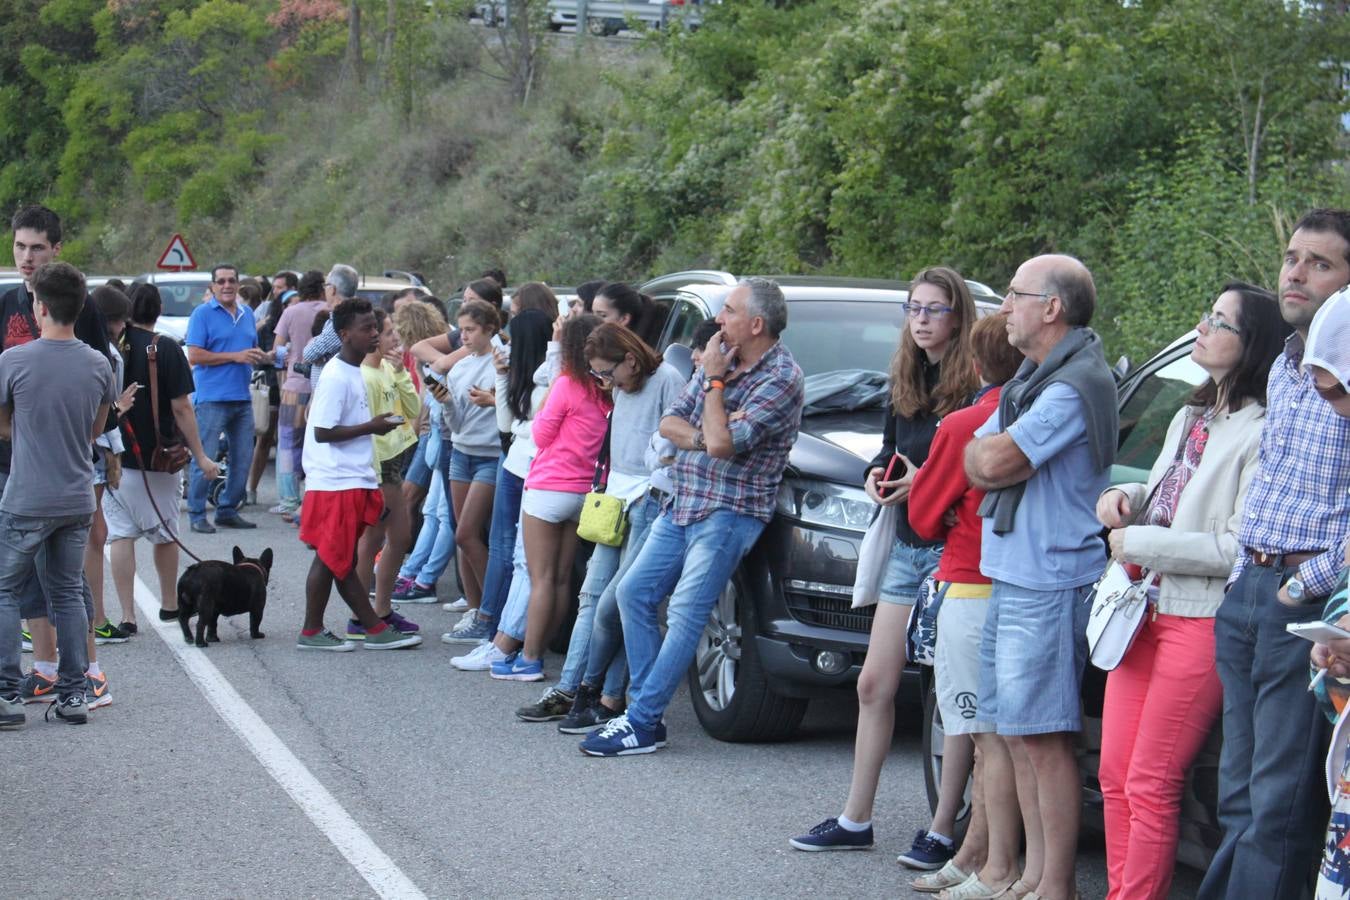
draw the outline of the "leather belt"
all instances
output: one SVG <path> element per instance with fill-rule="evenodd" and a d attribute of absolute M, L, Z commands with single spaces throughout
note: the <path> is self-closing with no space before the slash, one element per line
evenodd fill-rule
<path fill-rule="evenodd" d="M 649 486 L 648 493 L 647 491 L 649 497 L 659 503 L 664 503 L 671 495 L 653 486 Z"/>
<path fill-rule="evenodd" d="M 1246 548 L 1253 564 L 1262 567 L 1273 568 L 1277 567 L 1294 568 L 1326 551 L 1302 552 L 1283 554 L 1274 554 Z"/>

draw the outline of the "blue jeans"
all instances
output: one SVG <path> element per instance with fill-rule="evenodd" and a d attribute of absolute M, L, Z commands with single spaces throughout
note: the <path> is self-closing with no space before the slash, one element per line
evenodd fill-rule
<path fill-rule="evenodd" d="M 433 586 L 447 569 L 455 547 L 451 500 L 439 471 L 430 471 L 431 485 L 423 506 L 424 518 L 415 546 L 400 569 L 399 576 L 413 579 L 422 585 Z M 433 442 L 433 453 L 436 446 Z"/>
<path fill-rule="evenodd" d="M 683 527 L 673 523 L 669 512 L 657 518 L 640 553 L 618 587 L 618 599 L 631 676 L 629 721 L 650 732 L 659 722 L 695 654 L 697 642 L 708 621 L 712 608 L 740 561 L 757 540 L 766 523 L 754 518 L 719 508 L 700 521 Z M 670 596 L 667 614 L 667 631 L 663 641 L 656 613 L 665 596 Z"/>
<path fill-rule="evenodd" d="M 1329 811 L 1323 771 L 1329 726 L 1309 690 L 1309 642 L 1286 632 L 1286 624 L 1321 619 L 1322 604 L 1286 608 L 1275 597 L 1287 572 L 1280 568 L 1248 565 L 1229 589 L 1216 615 L 1216 664 L 1223 687 L 1223 741 L 1219 769 L 1219 821 L 1225 832 L 1197 896 L 1201 898 L 1294 898 L 1300 896 L 1302 885 L 1320 854 Z"/>
<path fill-rule="evenodd" d="M 63 698 L 72 694 L 83 694 L 88 663 L 86 640 L 90 627 L 83 580 L 83 559 L 92 518 L 90 514 L 47 518 L 15 515 L 0 511 L 0 696 L 12 696 L 18 692 L 22 673 L 20 665 L 20 592 L 32 576 L 36 575 L 49 604 L 51 621 L 56 630 L 59 655 L 58 696 Z M 45 555 L 45 564 L 37 566 L 40 554 Z"/>
<path fill-rule="evenodd" d="M 627 660 L 624 651 L 624 638 L 617 596 L 618 585 L 629 570 L 646 542 L 652 525 L 660 513 L 660 503 L 650 496 L 644 496 L 629 507 L 629 530 L 622 550 L 619 568 L 600 597 L 596 605 L 590 640 L 590 651 L 582 681 L 590 685 L 598 685 L 603 677 L 602 694 L 612 698 L 622 698 L 627 674 Z"/>
<path fill-rule="evenodd" d="M 226 484 L 216 508 L 216 519 L 227 519 L 238 516 L 238 507 L 244 498 L 247 476 L 251 464 L 255 437 L 251 403 L 246 401 L 199 401 L 194 405 L 201 441 L 205 455 L 214 460 L 219 447 L 220 436 L 223 432 L 228 440 Z M 194 459 L 189 468 L 188 512 L 192 523 L 205 521 L 208 483 Z"/>
<path fill-rule="evenodd" d="M 583 676 L 589 657 L 593 623 L 598 599 L 612 581 L 619 567 L 621 559 L 621 548 L 597 543 L 588 561 L 585 578 L 578 594 L 578 610 L 557 687 L 568 693 L 574 693 Z"/>
<path fill-rule="evenodd" d="M 484 581 L 482 599 L 479 616 L 495 627 L 501 616 L 513 584 L 513 564 L 514 550 L 519 527 L 523 480 L 499 465 L 490 524 L 489 553 Z"/>

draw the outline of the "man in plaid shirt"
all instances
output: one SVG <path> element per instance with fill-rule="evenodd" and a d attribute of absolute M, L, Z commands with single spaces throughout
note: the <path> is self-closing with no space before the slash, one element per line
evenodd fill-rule
<path fill-rule="evenodd" d="M 787 325 L 787 307 L 780 287 L 767 279 L 753 278 L 742 281 L 727 297 L 717 321 L 721 329 L 706 345 L 700 371 L 662 419 L 660 433 L 678 447 L 672 473 L 676 498 L 654 524 L 636 560 L 617 588 L 631 680 L 629 710 L 583 740 L 581 750 L 591 756 L 618 756 L 651 752 L 667 743 L 662 716 L 691 661 L 712 608 L 741 559 L 749 551 L 772 516 L 779 482 L 800 426 L 804 395 L 803 374 L 778 337 Z M 670 594 L 665 640 L 659 631 L 658 606 Z"/>
<path fill-rule="evenodd" d="M 1327 725 L 1308 690 L 1309 643 L 1286 632 L 1286 624 L 1316 620 L 1340 570 L 1350 524 L 1350 421 L 1339 417 L 1321 396 L 1301 363 L 1309 327 L 1318 307 L 1350 282 L 1350 211 L 1321 209 L 1307 213 L 1297 224 L 1282 263 L 1279 300 L 1284 318 L 1295 330 L 1270 372 L 1258 472 L 1247 492 L 1239 541 L 1243 546 L 1215 625 L 1217 669 L 1224 688 L 1223 745 L 1219 777 L 1219 820 L 1226 832 L 1200 890 L 1200 898 L 1298 897 L 1319 854 L 1327 813 L 1321 770 L 1327 742 Z"/>

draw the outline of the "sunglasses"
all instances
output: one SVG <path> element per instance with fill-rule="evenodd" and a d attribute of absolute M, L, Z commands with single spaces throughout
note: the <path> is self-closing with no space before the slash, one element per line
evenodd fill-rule
<path fill-rule="evenodd" d="M 598 381 L 603 382 L 608 382 L 613 380 L 614 373 L 622 362 L 608 369 L 598 370 L 594 368 L 590 369 L 590 375 Z"/>
<path fill-rule="evenodd" d="M 220 278 L 222 279 L 217 279 L 215 283 L 222 285 L 238 284 L 239 282 L 237 278 Z"/>

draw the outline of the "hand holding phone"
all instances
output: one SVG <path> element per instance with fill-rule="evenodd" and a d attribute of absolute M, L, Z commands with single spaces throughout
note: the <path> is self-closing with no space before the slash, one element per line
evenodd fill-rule
<path fill-rule="evenodd" d="M 895 453 L 891 458 L 883 474 L 877 481 L 877 495 L 883 499 L 888 498 L 896 487 L 898 482 L 908 474 L 910 468 L 908 460 L 901 454 Z"/>

